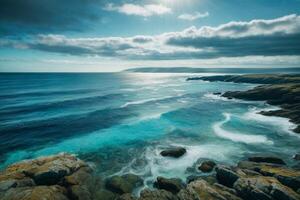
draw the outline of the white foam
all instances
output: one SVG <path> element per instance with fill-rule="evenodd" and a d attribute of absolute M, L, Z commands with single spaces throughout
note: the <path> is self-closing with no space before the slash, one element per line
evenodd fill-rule
<path fill-rule="evenodd" d="M 173 97 L 171 96 L 164 96 L 166 97 L 156 98 L 152 98 L 140 100 L 136 101 L 128 102 L 122 105 L 121 108 L 128 107 L 126 106 L 133 105 L 137 105 L 149 102 L 161 100 L 167 99 Z"/>
<path fill-rule="evenodd" d="M 231 140 L 235 142 L 240 142 L 248 144 L 258 143 L 273 144 L 273 142 L 269 140 L 268 140 L 266 136 L 258 135 L 252 135 L 244 134 L 237 132 L 231 132 L 223 129 L 222 126 L 226 123 L 231 120 L 231 115 L 228 113 L 223 113 L 224 117 L 225 115 L 225 120 L 218 122 L 213 125 L 213 129 L 216 135 L 220 136 L 219 137 Z"/>
<path fill-rule="evenodd" d="M 290 120 L 286 118 L 274 116 L 267 116 L 260 114 L 258 114 L 262 111 L 271 111 L 278 110 L 281 108 L 272 106 L 272 107 L 261 109 L 259 109 L 255 107 L 250 109 L 249 112 L 245 113 L 241 118 L 248 120 L 259 122 L 259 123 L 270 124 L 279 128 L 284 132 L 292 135 L 300 137 L 299 135 L 294 133 L 295 132 L 291 131 L 297 127 L 294 123 L 290 122 Z"/>
<path fill-rule="evenodd" d="M 161 157 L 160 153 L 164 148 L 164 146 L 148 147 L 140 156 L 144 159 L 146 159 L 146 164 L 142 168 L 138 169 L 132 167 L 133 161 L 126 166 L 119 172 L 116 174 L 124 174 L 130 172 L 144 177 L 145 183 L 151 183 L 159 176 L 171 178 L 180 178 L 184 180 L 189 174 L 186 170 L 191 167 L 201 158 L 217 160 L 220 162 L 229 162 L 231 156 L 241 156 L 244 153 L 237 147 L 232 145 L 228 145 L 208 144 L 197 145 L 189 146 L 191 145 L 174 144 L 173 142 L 172 146 L 182 146 L 187 150 L 186 154 L 179 158 Z M 240 153 L 241 155 L 236 155 Z"/>

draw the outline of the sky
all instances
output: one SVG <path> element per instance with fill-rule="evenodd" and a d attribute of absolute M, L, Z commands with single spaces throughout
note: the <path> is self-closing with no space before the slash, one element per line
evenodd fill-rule
<path fill-rule="evenodd" d="M 25 0 L 0 0 L 0 72 L 107 72 L 139 67 L 243 67 L 247 68 L 266 67 L 300 67 L 300 0 L 138 0 Z"/>

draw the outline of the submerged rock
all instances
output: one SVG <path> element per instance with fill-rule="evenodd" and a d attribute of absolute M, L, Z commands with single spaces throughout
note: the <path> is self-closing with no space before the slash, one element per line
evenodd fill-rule
<path fill-rule="evenodd" d="M 182 156 L 186 153 L 186 149 L 182 147 L 175 147 L 173 148 L 167 149 L 162 151 L 160 154 L 165 157 L 171 157 L 178 158 Z"/>
<path fill-rule="evenodd" d="M 154 183 L 154 187 L 159 188 L 157 189 L 162 189 L 166 190 L 175 194 L 179 192 L 180 190 L 184 188 L 184 183 L 179 179 L 173 178 L 169 179 L 161 177 L 158 177 L 156 181 Z"/>
<path fill-rule="evenodd" d="M 209 161 L 205 161 L 201 163 L 201 165 L 197 168 L 203 172 L 207 173 L 212 171 L 216 165 L 216 163 L 212 161 L 208 160 Z"/>

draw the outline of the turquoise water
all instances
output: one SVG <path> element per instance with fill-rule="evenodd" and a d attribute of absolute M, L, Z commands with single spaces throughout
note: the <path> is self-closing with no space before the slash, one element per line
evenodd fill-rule
<path fill-rule="evenodd" d="M 287 163 L 298 148 L 300 137 L 290 130 L 295 126 L 286 119 L 274 117 L 268 117 L 257 114 L 260 110 L 277 109 L 262 102 L 251 102 L 226 99 L 212 93 L 239 90 L 246 90 L 256 85 L 218 82 L 188 81 L 184 79 L 194 75 L 186 74 L 98 73 L 100 74 L 0 74 L 0 148 L 1 168 L 20 160 L 63 152 L 73 153 L 94 165 L 99 174 L 106 176 L 131 172 L 144 176 L 146 184 L 151 184 L 155 177 L 162 175 L 168 177 L 178 177 L 184 179 L 191 174 L 199 174 L 195 167 L 201 160 L 209 158 L 225 164 L 232 164 L 250 154 L 270 152 L 286 158 Z M 187 150 L 187 154 L 179 159 L 163 158 L 158 153 L 163 149 L 171 146 L 184 146 Z"/>

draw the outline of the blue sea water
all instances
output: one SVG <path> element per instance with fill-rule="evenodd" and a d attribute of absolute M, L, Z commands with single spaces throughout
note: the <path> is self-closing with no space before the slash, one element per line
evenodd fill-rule
<path fill-rule="evenodd" d="M 298 149 L 300 137 L 290 130 L 295 126 L 284 118 L 262 116 L 257 112 L 268 109 L 278 109 L 261 102 L 253 102 L 237 100 L 229 100 L 212 93 L 249 89 L 257 85 L 217 82 L 193 81 L 185 81 L 192 74 L 110 73 L 80 74 L 36 74 L 0 74 L 0 167 L 25 159 L 65 152 L 73 153 L 92 164 L 100 175 L 106 176 L 131 172 L 143 176 L 146 184 L 151 184 L 158 175 L 169 177 L 178 177 L 184 179 L 190 175 L 200 173 L 195 166 L 204 159 L 213 159 L 219 163 L 232 164 L 250 154 L 263 153 L 269 152 L 286 158 L 286 162 L 291 162 L 291 157 Z M 172 146 L 184 146 L 187 150 L 187 154 L 178 159 L 164 158 L 159 155 L 160 150 Z M 213 75 L 211 74 L 196 74 L 201 75 Z"/>

